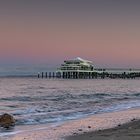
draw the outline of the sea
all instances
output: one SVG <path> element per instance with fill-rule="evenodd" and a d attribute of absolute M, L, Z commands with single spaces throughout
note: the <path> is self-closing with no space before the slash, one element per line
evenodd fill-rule
<path fill-rule="evenodd" d="M 57 78 L 47 79 L 37 78 L 36 73 L 33 69 L 29 72 L 30 69 L 26 69 L 26 73 L 21 70 L 23 69 L 19 69 L 16 71 L 13 70 L 12 72 L 8 69 L 0 69 L 0 114 L 7 113 L 11 113 L 16 119 L 16 125 L 13 129 L 9 130 L 5 130 L 0 127 L 0 137 L 20 133 L 28 129 L 33 129 L 39 126 L 43 128 L 52 126 L 54 127 L 63 123 L 70 120 L 76 120 L 87 117 L 91 115 L 100 114 L 108 112 L 113 112 L 135 108 L 140 108 L 140 79 L 55 79 Z"/>

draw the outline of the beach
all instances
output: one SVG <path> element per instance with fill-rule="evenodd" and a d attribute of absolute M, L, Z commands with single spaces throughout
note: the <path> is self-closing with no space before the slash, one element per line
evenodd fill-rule
<path fill-rule="evenodd" d="M 4 130 L 0 127 L 0 140 L 62 140 L 72 138 L 68 136 L 80 136 L 80 134 L 92 132 L 99 130 L 105 130 L 103 129 L 113 128 L 121 124 L 127 123 L 134 119 L 140 119 L 140 101 L 139 103 L 140 96 L 139 89 L 140 81 L 135 79 L 131 80 L 111 79 L 113 80 L 101 79 L 83 79 L 76 80 L 70 79 L 71 80 L 59 79 L 48 79 L 26 78 L 0 78 L 1 82 L 0 84 L 1 88 L 0 95 L 0 114 L 8 113 L 12 115 L 16 119 L 16 123 L 14 128 L 10 130 Z"/>
<path fill-rule="evenodd" d="M 69 121 L 54 127 L 50 127 L 49 129 L 41 128 L 43 129 L 38 129 L 30 130 L 14 135 L 2 137 L 1 140 L 50 140 L 91 140 L 95 134 L 95 138 L 97 137 L 99 140 L 103 138 L 103 139 L 107 137 L 108 135 L 110 139 L 111 139 L 117 136 L 121 136 L 120 140 L 124 137 L 124 138 L 128 138 L 127 140 L 131 139 L 134 135 L 137 140 L 139 137 L 139 133 L 138 135 L 139 129 L 140 109 L 132 109 L 128 110 L 109 113 L 99 114 L 88 117 L 78 120 Z M 130 123 L 128 124 L 125 123 Z M 125 125 L 122 124 L 127 124 Z M 109 129 L 107 130 L 104 129 Z M 130 129 L 129 131 L 127 130 Z"/>
<path fill-rule="evenodd" d="M 126 124 L 116 126 L 118 127 L 113 128 L 100 131 L 85 133 L 80 135 L 72 136 L 66 139 L 67 140 L 139 140 L 140 138 L 140 120 L 138 120 L 132 119 L 134 120 L 130 120 L 132 121 Z"/>
<path fill-rule="evenodd" d="M 140 119 L 140 27 L 140 0 L 47 0 L 10 0 L 0 1 L 0 15 L 1 19 L 0 26 L 1 31 L 0 34 L 0 140 L 95 140 L 135 140 L 140 139 L 140 131 L 139 127 Z"/>
<path fill-rule="evenodd" d="M 140 139 L 139 131 L 140 115 L 140 24 L 140 0 L 47 0 L 6 0 L 4 1 L 0 0 L 0 30 L 1 28 L 0 37 L 0 140 L 94 140 L 135 140 Z"/>

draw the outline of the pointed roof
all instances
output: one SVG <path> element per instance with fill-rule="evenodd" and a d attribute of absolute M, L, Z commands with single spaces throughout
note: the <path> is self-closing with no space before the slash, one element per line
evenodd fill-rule
<path fill-rule="evenodd" d="M 82 62 L 92 63 L 92 61 L 81 59 L 83 58 L 78 57 L 73 60 L 83 61 Z"/>
<path fill-rule="evenodd" d="M 75 61 L 82 62 L 86 63 L 93 64 L 93 62 L 88 60 L 83 59 L 79 57 L 76 57 L 76 58 L 68 60 L 66 60 L 63 62 L 68 61 L 66 62 L 71 62 Z"/>

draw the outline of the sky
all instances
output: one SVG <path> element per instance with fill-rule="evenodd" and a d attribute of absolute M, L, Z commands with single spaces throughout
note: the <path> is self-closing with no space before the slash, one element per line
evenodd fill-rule
<path fill-rule="evenodd" d="M 140 0 L 1 0 L 0 3 L 0 65 L 37 64 L 59 65 L 64 60 L 79 57 L 90 60 L 98 67 L 111 67 L 116 68 L 120 67 L 131 68 L 140 68 Z"/>

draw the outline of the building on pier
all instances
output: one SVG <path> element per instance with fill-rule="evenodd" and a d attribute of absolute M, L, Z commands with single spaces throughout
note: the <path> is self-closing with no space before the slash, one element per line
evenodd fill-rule
<path fill-rule="evenodd" d="M 87 79 L 102 78 L 100 79 L 109 78 L 113 79 L 116 78 L 120 78 L 124 79 L 126 78 L 131 79 L 135 78 L 140 77 L 140 69 L 127 69 L 109 68 L 95 68 L 92 61 L 81 59 L 83 58 L 78 57 L 77 58 L 69 60 L 65 60 L 63 64 L 57 69 L 56 73 L 54 72 L 46 72 L 38 73 L 38 78 L 42 77 L 51 78 L 57 78 L 78 79 Z"/>
<path fill-rule="evenodd" d="M 63 76 L 63 78 L 89 78 L 94 76 L 96 75 L 94 75 L 96 71 L 95 72 L 94 67 L 92 61 L 81 59 L 83 58 L 77 57 L 77 58 L 70 60 L 65 60 L 63 65 L 62 63 L 59 69 L 58 67 L 57 74 Z"/>

